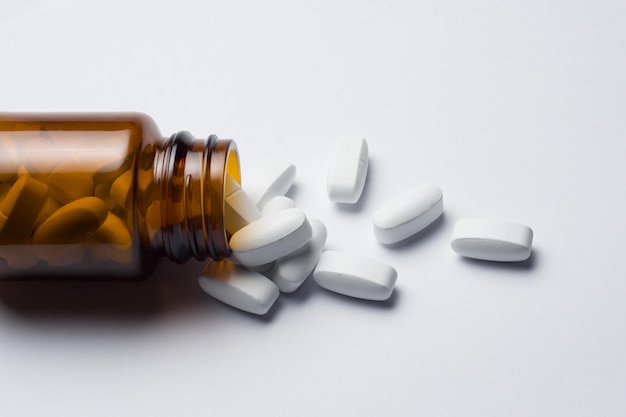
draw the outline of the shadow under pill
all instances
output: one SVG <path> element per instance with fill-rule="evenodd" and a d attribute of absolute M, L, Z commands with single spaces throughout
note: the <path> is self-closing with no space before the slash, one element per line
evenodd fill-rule
<path fill-rule="evenodd" d="M 462 262 L 473 267 L 480 268 L 486 268 L 495 270 L 526 271 L 532 270 L 536 267 L 538 260 L 541 256 L 539 251 L 532 249 L 530 257 L 524 261 L 516 262 L 506 262 L 488 261 L 464 257 L 460 257 Z"/>
<path fill-rule="evenodd" d="M 395 288 L 388 300 L 381 301 L 369 300 L 352 297 L 340 294 L 320 288 L 328 297 L 337 299 L 338 302 L 346 303 L 367 308 L 372 308 L 384 310 L 390 310 L 394 308 L 402 297 L 401 289 Z"/>
<path fill-rule="evenodd" d="M 263 315 L 259 315 L 243 312 L 245 311 L 238 310 L 234 308 L 236 310 L 240 313 L 244 314 L 259 322 L 268 324 L 276 320 L 276 316 L 281 313 L 280 312 L 284 306 L 281 299 L 282 293 L 275 302 L 267 313 Z"/>
<path fill-rule="evenodd" d="M 289 198 L 295 202 L 296 200 L 297 194 L 298 194 L 300 190 L 298 189 L 300 188 L 298 184 L 296 183 L 295 183 L 291 185 L 291 186 L 285 195 L 285 196 Z"/>
<path fill-rule="evenodd" d="M 208 295 L 203 293 L 205 299 L 212 303 L 214 303 L 216 308 L 228 310 L 228 313 L 238 315 L 247 320 L 252 320 L 261 323 L 268 324 L 274 321 L 276 316 L 277 316 L 283 307 L 281 301 L 282 293 L 279 297 L 268 311 L 267 313 L 261 315 L 248 312 L 237 308 L 222 302 Z"/>
<path fill-rule="evenodd" d="M 281 297 L 291 301 L 292 300 L 298 303 L 303 303 L 310 299 L 316 290 L 317 284 L 313 281 L 312 273 L 302 284 L 296 291 L 289 293 L 281 293 Z"/>

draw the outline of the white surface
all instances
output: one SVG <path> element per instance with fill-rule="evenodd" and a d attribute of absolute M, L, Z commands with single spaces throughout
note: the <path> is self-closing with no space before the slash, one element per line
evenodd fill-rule
<path fill-rule="evenodd" d="M 184 128 L 197 136 L 235 137 L 241 151 L 244 183 L 254 167 L 268 156 L 279 155 L 295 163 L 299 174 L 290 195 L 301 208 L 328 225 L 328 248 L 356 252 L 388 262 L 399 270 L 398 284 L 391 300 L 384 304 L 356 301 L 318 289 L 310 279 L 293 295 L 282 295 L 268 317 L 258 318 L 215 302 L 196 285 L 200 264 L 180 268 L 165 263 L 156 278 L 139 284 L 89 283 L 0 283 L 0 394 L 3 416 L 333 416 L 622 416 L 626 414 L 626 178 L 623 159 L 626 154 L 626 7 L 622 1 L 488 1 L 252 2 L 88 2 L 31 0 L 0 5 L 0 101 L 2 109 L 16 111 L 141 110 L 156 118 L 165 136 Z M 535 232 L 533 257 L 521 265 L 492 265 L 460 259 L 449 247 L 454 220 L 474 216 L 509 218 L 530 225 Z M 424 182 L 436 182 L 446 193 L 446 214 L 423 233 L 399 247 L 385 248 L 373 238 L 370 221 L 374 210 L 402 190 Z M 325 186 L 327 162 L 336 137 L 345 133 L 367 137 L 371 156 L 368 182 L 359 204 L 345 209 L 327 201 Z"/>

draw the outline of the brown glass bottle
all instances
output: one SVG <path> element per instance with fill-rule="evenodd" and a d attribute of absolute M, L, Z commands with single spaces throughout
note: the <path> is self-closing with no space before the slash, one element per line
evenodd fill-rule
<path fill-rule="evenodd" d="M 32 114 L 0 113 L 0 279 L 30 278 L 47 279 L 142 279 L 149 275 L 159 258 L 167 257 L 180 264 L 190 259 L 219 259 L 229 254 L 228 239 L 224 226 L 224 188 L 227 175 L 240 182 L 240 169 L 236 144 L 231 140 L 219 140 L 214 134 L 207 139 L 196 139 L 186 131 L 164 138 L 152 118 L 140 113 L 57 114 Z"/>

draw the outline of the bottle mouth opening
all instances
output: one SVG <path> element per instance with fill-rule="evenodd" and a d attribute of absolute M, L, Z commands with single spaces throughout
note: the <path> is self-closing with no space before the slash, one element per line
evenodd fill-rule
<path fill-rule="evenodd" d="M 214 256 L 211 257 L 217 260 L 230 256 L 231 252 L 228 242 L 230 237 L 225 226 L 225 204 L 227 177 L 231 178 L 241 185 L 241 174 L 238 149 L 234 141 L 230 139 L 218 139 L 213 134 L 209 139 L 209 143 L 214 143 L 213 149 L 210 153 L 211 160 L 207 166 L 210 171 L 207 176 L 209 180 L 211 188 L 208 195 L 211 200 L 208 204 L 213 207 L 220 207 L 219 215 L 212 216 L 214 223 L 212 227 L 215 232 L 219 234 L 219 238 L 216 234 L 214 244 Z"/>
<path fill-rule="evenodd" d="M 156 166 L 163 166 L 156 175 L 159 179 L 158 197 L 161 202 L 161 245 L 167 257 L 180 264 L 192 258 L 202 261 L 208 258 L 218 260 L 230 256 L 231 252 L 228 242 L 229 238 L 224 220 L 227 175 L 240 184 L 241 178 L 238 151 L 235 142 L 229 139 L 219 139 L 214 134 L 205 139 L 197 139 L 187 132 L 183 131 L 173 135 L 164 148 L 163 155 L 158 157 L 164 161 Z"/>

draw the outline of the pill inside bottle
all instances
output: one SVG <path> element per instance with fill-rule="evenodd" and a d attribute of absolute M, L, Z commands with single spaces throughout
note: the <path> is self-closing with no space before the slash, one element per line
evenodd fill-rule
<path fill-rule="evenodd" d="M 212 135 L 205 139 L 196 138 L 184 130 L 164 138 L 151 117 L 140 113 L 120 113 L 36 114 L 0 113 L 0 279 L 101 279 L 140 280 L 150 275 L 159 259 L 165 257 L 181 264 L 193 258 L 219 260 L 230 255 L 224 215 L 226 177 L 241 183 L 238 151 L 235 142 Z"/>

